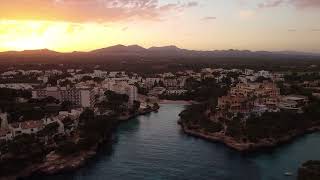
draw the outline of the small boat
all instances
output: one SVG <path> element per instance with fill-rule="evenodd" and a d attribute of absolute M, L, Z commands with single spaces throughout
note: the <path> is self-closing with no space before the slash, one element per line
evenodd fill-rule
<path fill-rule="evenodd" d="M 287 176 L 292 176 L 294 174 L 291 172 L 285 172 L 284 175 Z"/>

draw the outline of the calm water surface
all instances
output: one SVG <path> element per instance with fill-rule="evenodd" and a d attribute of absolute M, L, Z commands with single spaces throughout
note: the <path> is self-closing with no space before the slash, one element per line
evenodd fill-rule
<path fill-rule="evenodd" d="M 295 172 L 301 163 L 310 159 L 320 159 L 320 133 L 311 134 L 298 139 L 291 144 L 280 147 L 273 151 L 247 155 L 243 155 L 220 144 L 211 143 L 204 140 L 188 136 L 182 133 L 179 126 L 177 125 L 178 115 L 183 109 L 184 105 L 169 104 L 171 105 L 162 105 L 158 113 L 153 113 L 149 115 L 139 117 L 126 123 L 121 124 L 115 134 L 115 142 L 112 147 L 104 147 L 96 158 L 91 161 L 87 166 L 71 174 L 63 174 L 39 179 L 58 180 L 62 179 L 65 180 L 73 179 L 80 180 L 103 180 L 107 179 L 114 180 L 292 180 L 296 177 L 287 177 L 282 174 L 285 172 Z"/>

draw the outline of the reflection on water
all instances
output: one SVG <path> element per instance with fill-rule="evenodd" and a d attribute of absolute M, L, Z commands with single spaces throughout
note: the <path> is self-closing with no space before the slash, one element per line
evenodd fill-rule
<path fill-rule="evenodd" d="M 241 180 L 280 180 L 284 179 L 292 180 L 296 177 L 286 177 L 282 174 L 288 171 L 295 172 L 300 163 L 309 159 L 319 159 L 320 148 L 318 144 L 320 138 L 320 134 L 312 134 L 298 139 L 294 143 L 280 147 L 272 151 L 247 155 L 242 154 L 228 148 L 221 144 L 212 143 L 201 139 L 188 136 L 182 133 L 180 127 L 177 125 L 178 115 L 184 107 L 183 105 L 168 104 L 162 106 L 158 113 L 153 113 L 149 115 L 139 117 L 130 121 L 121 124 L 115 133 L 114 142 L 112 146 L 106 145 L 100 149 L 98 156 L 91 160 L 88 165 L 72 173 L 58 175 L 50 177 L 41 177 L 41 179 L 57 180 L 62 179 L 66 180 L 70 179 L 85 180 L 97 179 L 128 180 L 192 180 Z"/>

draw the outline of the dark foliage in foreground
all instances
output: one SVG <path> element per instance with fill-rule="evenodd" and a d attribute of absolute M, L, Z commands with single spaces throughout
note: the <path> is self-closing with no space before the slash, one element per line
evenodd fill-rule
<path fill-rule="evenodd" d="M 227 77 L 221 84 L 215 82 L 217 81 L 213 78 L 209 78 L 203 79 L 199 81 L 193 78 L 188 78 L 186 81 L 185 90 L 186 88 L 187 92 L 181 95 L 162 95 L 159 97 L 163 99 L 176 100 L 188 100 L 203 101 L 207 101 L 216 102 L 218 97 L 226 94 L 228 90 L 228 86 L 226 86 L 229 82 L 228 83 L 229 79 Z M 223 84 L 224 86 L 221 85 Z"/>
<path fill-rule="evenodd" d="M 311 160 L 304 163 L 303 163 L 302 167 L 299 168 L 298 173 L 298 180 L 319 180 L 320 178 L 320 161 L 317 161 Z"/>
<path fill-rule="evenodd" d="M 262 139 L 277 139 L 303 132 L 309 128 L 320 125 L 320 100 L 314 100 L 305 108 L 304 113 L 299 114 L 299 113 L 283 111 L 279 112 L 268 112 L 259 117 L 252 115 L 245 121 L 243 121 L 240 114 L 230 120 L 221 119 L 217 122 L 211 121 L 206 113 L 208 108 L 206 104 L 195 104 L 190 106 L 184 111 L 180 115 L 183 124 L 190 129 L 202 129 L 210 133 L 222 131 L 222 127 L 225 123 L 226 127 L 225 134 L 236 139 L 240 141 L 244 141 L 257 142 Z"/>

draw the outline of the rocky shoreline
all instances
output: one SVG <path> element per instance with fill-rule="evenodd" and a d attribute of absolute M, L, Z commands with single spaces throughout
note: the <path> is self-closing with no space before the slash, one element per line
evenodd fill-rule
<path fill-rule="evenodd" d="M 62 156 L 52 152 L 47 155 L 46 156 L 43 162 L 34 164 L 30 164 L 29 167 L 26 168 L 20 172 L 14 175 L 2 177 L 0 177 L 0 180 L 6 180 L 25 179 L 37 175 L 53 175 L 59 173 L 68 172 L 73 171 L 85 165 L 88 161 L 89 160 L 96 155 L 98 149 L 100 144 L 104 142 L 106 140 L 100 140 L 102 141 L 98 143 L 94 146 L 89 149 L 90 150 L 78 152 L 74 154 L 66 156 Z"/>
<path fill-rule="evenodd" d="M 59 173 L 72 171 L 77 169 L 81 167 L 86 164 L 88 160 L 96 155 L 96 151 L 98 146 L 96 146 L 89 149 L 91 150 L 79 152 L 75 154 L 68 156 L 61 156 L 54 153 L 51 153 L 47 155 L 44 161 L 44 162 L 36 164 L 31 165 L 27 168 L 18 174 L 11 176 L 0 178 L 1 179 L 11 180 L 18 179 L 24 179 L 30 177 L 34 175 L 53 175 Z"/>
<path fill-rule="evenodd" d="M 311 133 L 318 131 L 320 131 L 320 126 L 316 126 L 311 128 L 309 128 L 303 131 L 297 131 L 289 133 L 289 135 L 283 137 L 278 139 L 263 139 L 256 143 L 250 142 L 246 143 L 237 141 L 234 137 L 227 136 L 221 133 L 208 133 L 202 130 L 195 130 L 189 129 L 185 126 L 183 124 L 181 121 L 177 122 L 181 125 L 183 132 L 191 136 L 202 138 L 210 141 L 215 142 L 221 143 L 237 151 L 242 152 L 250 152 L 262 150 L 276 147 L 280 145 L 285 144 L 290 142 L 296 138 L 306 134 Z"/>
<path fill-rule="evenodd" d="M 196 102 L 191 100 L 187 101 L 189 100 L 171 100 L 163 99 L 158 103 L 163 104 L 179 104 L 186 105 L 190 105 L 194 103 L 198 103 Z"/>
<path fill-rule="evenodd" d="M 119 123 L 124 122 L 139 116 L 148 114 L 152 112 L 156 112 L 160 109 L 158 108 L 152 107 L 151 109 L 147 109 L 141 110 L 138 112 L 134 114 L 122 116 L 119 117 L 119 121 L 118 121 Z"/>
<path fill-rule="evenodd" d="M 68 172 L 76 170 L 83 166 L 92 158 L 96 155 L 99 148 L 103 143 L 106 143 L 106 139 L 101 139 L 96 145 L 92 146 L 89 150 L 85 151 L 78 152 L 74 154 L 66 156 L 62 156 L 52 152 L 47 155 L 46 156 L 44 161 L 36 164 L 32 164 L 27 168 L 20 172 L 14 175 L 10 176 L 0 177 L 0 180 L 6 180 L 25 179 L 37 175 L 52 175 L 60 173 Z M 139 112 L 132 115 L 125 116 L 119 117 L 118 123 L 124 122 L 134 118 L 140 115 L 144 115 L 148 114 L 152 112 L 157 112 L 159 108 L 154 108 L 146 110 L 139 111 Z"/>

